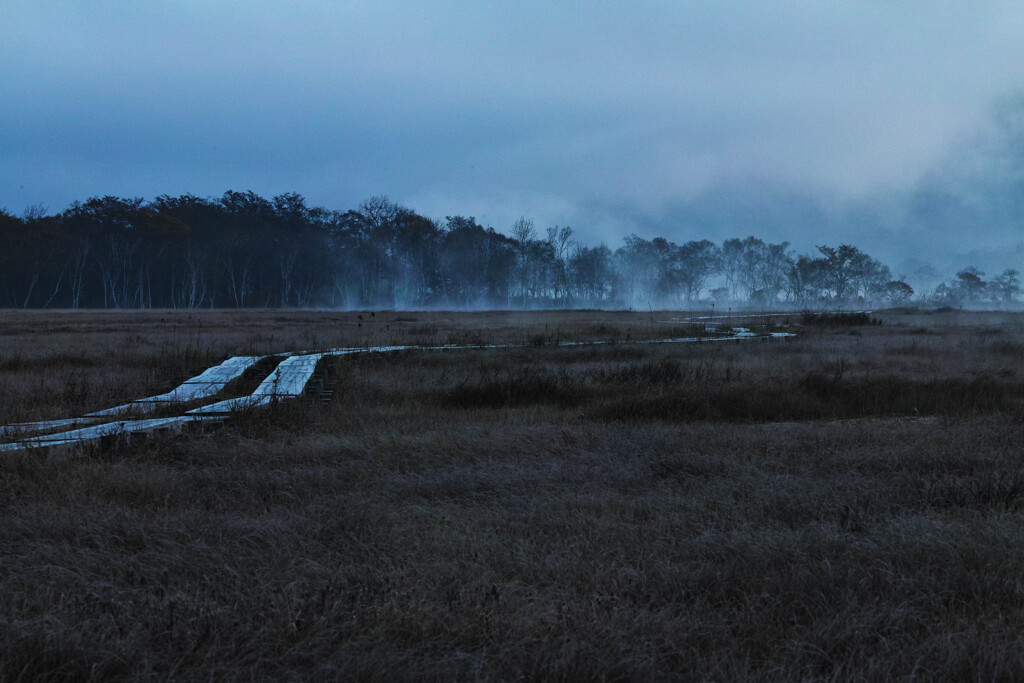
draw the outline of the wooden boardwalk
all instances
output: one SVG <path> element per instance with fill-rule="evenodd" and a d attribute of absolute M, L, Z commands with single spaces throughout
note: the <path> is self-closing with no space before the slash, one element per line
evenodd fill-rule
<path fill-rule="evenodd" d="M 254 392 L 249 396 L 229 399 L 188 411 L 187 415 L 200 415 L 229 414 L 244 410 L 267 405 L 276 400 L 295 398 L 302 394 L 318 363 L 326 354 L 316 354 L 291 356 L 284 359 L 267 378 L 263 380 Z"/>
<path fill-rule="evenodd" d="M 163 418 L 136 420 L 121 420 L 84 428 L 29 438 L 18 442 L 0 445 L 0 452 L 8 452 L 57 447 L 73 447 L 95 442 L 112 437 L 116 438 L 136 434 L 161 434 L 180 431 L 184 424 L 205 418 L 187 415 Z"/>
<path fill-rule="evenodd" d="M 45 432 L 49 432 L 74 428 L 91 424 L 101 421 L 99 418 L 82 417 L 75 418 L 19 423 L 0 427 L 0 437 L 11 438 L 21 438 Z"/>
<path fill-rule="evenodd" d="M 181 384 L 170 392 L 137 400 L 76 418 L 25 423 L 0 427 L 0 437 L 14 439 L 11 443 L 0 444 L 0 454 L 55 448 L 70 449 L 105 439 L 179 431 L 190 423 L 223 420 L 242 411 L 268 406 L 278 401 L 291 400 L 301 396 L 322 358 L 361 353 L 382 353 L 409 350 L 502 349 L 516 345 L 460 345 L 418 346 L 400 345 L 357 348 L 347 347 L 312 353 L 298 352 L 273 355 L 286 356 L 250 395 L 220 400 L 170 417 L 143 419 L 126 419 L 133 414 L 144 415 L 153 411 L 199 400 L 215 398 L 230 383 L 267 356 L 241 356 L 230 358 Z M 769 340 L 796 336 L 790 333 L 755 334 L 744 328 L 734 328 L 732 335 L 645 340 L 617 343 L 624 344 L 656 344 L 719 341 Z M 560 342 L 556 346 L 573 347 L 611 344 L 606 341 L 582 341 L 578 342 Z"/>
<path fill-rule="evenodd" d="M 115 416 L 132 412 L 143 414 L 149 413 L 161 407 L 215 396 L 223 390 L 230 382 L 239 377 L 248 369 L 261 360 L 261 356 L 240 356 L 230 358 L 218 365 L 208 369 L 199 375 L 188 380 L 169 392 L 155 396 L 139 399 L 122 405 L 88 414 L 89 417 L 100 417 Z"/>

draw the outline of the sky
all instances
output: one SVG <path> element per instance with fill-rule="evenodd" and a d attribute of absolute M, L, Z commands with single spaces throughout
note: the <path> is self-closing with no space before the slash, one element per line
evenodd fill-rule
<path fill-rule="evenodd" d="M 281 2 L 5 0 L 0 8 L 0 207 L 17 214 L 33 205 L 54 213 L 91 196 L 221 195 L 228 189 L 272 195 L 298 191 L 310 204 L 345 210 L 381 193 L 431 218 L 465 214 L 506 233 L 521 214 L 538 226 L 571 225 L 582 243 L 618 246 L 628 233 L 682 241 L 753 235 L 808 251 L 818 244 L 852 243 L 893 263 L 912 259 L 1009 267 L 1024 256 L 1024 16 L 1018 1 L 886 0 L 774 0 L 604 1 Z"/>

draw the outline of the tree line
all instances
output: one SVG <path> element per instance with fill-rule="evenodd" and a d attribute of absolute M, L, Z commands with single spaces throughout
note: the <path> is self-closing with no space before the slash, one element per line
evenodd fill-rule
<path fill-rule="evenodd" d="M 288 193 L 266 199 L 252 192 L 227 191 L 220 199 L 161 195 L 152 201 L 106 196 L 75 203 L 57 216 L 35 207 L 18 216 L 0 210 L 0 304 L 6 307 L 113 308 L 281 307 L 403 308 L 434 307 L 502 308 L 603 307 L 669 308 L 709 306 L 805 308 L 905 304 L 924 297 L 943 305 L 1016 303 L 1021 293 L 1018 271 L 1008 270 L 987 283 L 979 270 L 970 267 L 925 296 L 870 255 L 851 245 L 819 246 L 815 254 L 795 255 L 788 242 L 768 243 L 754 237 L 728 239 L 719 244 L 704 239 L 680 243 L 628 235 L 618 249 L 580 244 L 570 227 L 551 227 L 540 233 L 529 219 L 521 218 L 504 234 L 462 215 L 433 221 L 384 197 L 372 198 L 345 212 L 310 206 L 300 194 Z"/>

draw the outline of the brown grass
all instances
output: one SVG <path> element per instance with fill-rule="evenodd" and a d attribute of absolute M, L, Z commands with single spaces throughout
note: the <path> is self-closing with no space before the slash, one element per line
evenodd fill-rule
<path fill-rule="evenodd" d="M 790 341 L 553 348 L 549 338 L 584 338 L 600 326 L 606 338 L 660 336 L 646 314 L 416 314 L 373 334 L 381 344 L 420 340 L 546 341 L 532 348 L 371 354 L 332 360 L 324 368 L 337 392 L 329 405 L 299 402 L 241 416 L 220 429 L 65 456 L 37 454 L 0 459 L 0 680 L 183 679 L 711 679 L 1013 679 L 1023 677 L 1024 561 L 1024 379 L 1016 350 L 1024 341 L 1021 315 L 878 315 L 884 326 L 804 328 Z M 365 343 L 369 333 L 353 314 L 211 313 L 175 347 L 173 313 L 161 324 L 146 316 L 1 314 L 0 383 L 35 412 L 4 398 L 4 416 L 67 417 L 74 406 L 118 403 L 158 390 L 229 354 Z M 32 397 L 33 386 L 57 385 L 68 368 L 105 384 L 84 396 Z M 120 375 L 109 355 L 118 347 L 138 355 Z M 143 337 L 132 352 L 117 342 L 130 334 Z"/>

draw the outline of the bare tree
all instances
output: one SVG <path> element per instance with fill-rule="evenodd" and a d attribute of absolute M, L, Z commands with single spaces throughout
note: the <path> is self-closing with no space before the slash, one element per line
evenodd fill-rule
<path fill-rule="evenodd" d="M 565 305 L 569 286 L 568 265 L 569 250 L 574 243 L 572 238 L 573 232 L 570 226 L 560 227 L 556 226 L 547 230 L 548 236 L 548 242 L 555 257 L 554 268 L 555 266 L 554 299 L 557 304 Z"/>
<path fill-rule="evenodd" d="M 528 281 L 530 270 L 531 243 L 537 239 L 537 233 L 534 227 L 533 221 L 522 216 L 512 226 L 511 235 L 515 244 L 516 254 L 516 271 L 518 278 L 519 292 L 522 298 L 522 308 L 527 308 Z"/>

